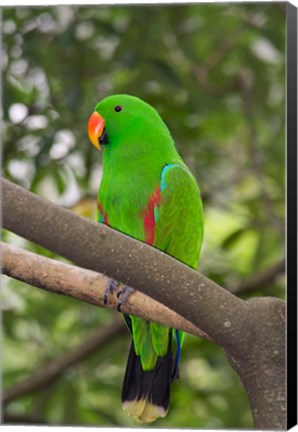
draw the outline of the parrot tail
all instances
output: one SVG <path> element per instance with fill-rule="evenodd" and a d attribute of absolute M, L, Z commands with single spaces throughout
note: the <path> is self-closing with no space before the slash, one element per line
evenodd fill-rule
<path fill-rule="evenodd" d="M 171 381 L 177 377 L 176 368 L 174 364 L 171 346 L 172 332 L 170 329 L 169 345 L 168 350 L 166 355 L 158 358 L 155 368 L 149 372 L 142 369 L 140 357 L 136 355 L 133 342 L 131 345 L 125 375 L 122 391 L 122 405 L 124 410 L 139 423 L 147 423 L 155 421 L 158 417 L 165 417 L 168 411 L 170 396 L 170 387 Z"/>

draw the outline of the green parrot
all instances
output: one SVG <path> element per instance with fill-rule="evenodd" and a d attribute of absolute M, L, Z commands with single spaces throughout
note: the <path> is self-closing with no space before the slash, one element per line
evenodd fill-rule
<path fill-rule="evenodd" d="M 88 133 L 91 143 L 99 150 L 103 150 L 103 174 L 98 195 L 98 221 L 161 250 L 191 267 L 197 270 L 203 235 L 203 212 L 199 188 L 193 176 L 177 152 L 173 140 L 167 127 L 155 109 L 137 97 L 122 94 L 109 96 L 98 103 L 88 122 Z M 125 411 L 139 423 L 151 422 L 166 415 L 169 406 L 170 394 L 170 384 L 178 375 L 178 365 L 184 333 L 179 331 L 129 315 L 123 315 L 132 336 L 132 340 L 122 390 L 122 405 Z M 125 295 L 125 288 L 120 306 L 132 292 L 128 289 Z M 118 284 L 113 281 L 108 291 L 112 292 Z"/>

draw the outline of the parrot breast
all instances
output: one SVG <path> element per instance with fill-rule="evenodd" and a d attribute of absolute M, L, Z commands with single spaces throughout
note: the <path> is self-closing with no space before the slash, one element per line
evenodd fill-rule
<path fill-rule="evenodd" d="M 97 207 L 98 216 L 97 217 L 98 221 L 107 225 L 148 244 L 153 246 L 154 240 L 155 228 L 158 216 L 159 208 L 161 200 L 161 191 L 159 181 L 158 186 L 150 189 L 154 191 L 150 193 L 141 193 L 143 204 L 141 208 L 136 205 L 137 199 L 134 199 L 134 190 L 131 190 L 131 194 L 121 193 L 114 194 L 110 187 L 109 193 L 101 193 L 98 198 Z"/>

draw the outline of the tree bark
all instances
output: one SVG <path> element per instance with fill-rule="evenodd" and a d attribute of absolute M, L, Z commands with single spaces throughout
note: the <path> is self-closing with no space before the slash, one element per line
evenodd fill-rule
<path fill-rule="evenodd" d="M 92 304 L 117 310 L 119 301 L 117 294 L 121 289 L 120 285 L 112 296 L 109 294 L 107 304 L 104 303 L 104 299 L 105 291 L 109 285 L 111 279 L 101 274 L 41 256 L 1 242 L 2 256 L 2 272 L 6 275 L 22 281 L 33 286 L 58 294 L 65 295 Z M 206 339 L 210 340 L 210 338 L 191 323 L 165 306 L 149 297 L 141 292 L 135 291 L 122 306 L 121 311 L 124 313 L 135 315 L 144 319 L 154 321 L 169 327 L 180 329 L 196 336 L 200 336 Z"/>
<path fill-rule="evenodd" d="M 223 347 L 232 365 L 237 372 L 248 393 L 256 429 L 286 429 L 285 390 L 284 302 L 275 298 L 258 298 L 246 301 L 241 300 L 196 271 L 156 249 L 105 226 L 82 218 L 56 206 L 3 179 L 2 187 L 3 195 L 3 227 L 52 251 L 63 256 L 81 266 L 107 275 L 137 289 L 168 307 L 189 321 L 205 333 L 215 342 Z"/>

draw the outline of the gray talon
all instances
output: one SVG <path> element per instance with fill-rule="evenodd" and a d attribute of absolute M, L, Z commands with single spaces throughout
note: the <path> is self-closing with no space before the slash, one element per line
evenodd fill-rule
<path fill-rule="evenodd" d="M 117 306 L 117 310 L 120 311 L 121 311 L 121 306 L 126 303 L 127 300 L 130 296 L 135 290 L 133 288 L 126 286 L 124 286 L 123 289 L 120 290 L 118 294 L 117 292 L 117 297 L 120 299 L 119 302 Z"/>
<path fill-rule="evenodd" d="M 121 283 L 116 280 L 112 279 L 111 280 L 109 284 L 105 290 L 104 293 L 104 302 L 105 306 L 107 304 L 107 300 L 109 295 L 114 293 L 114 291 L 118 288 L 120 284 Z"/>

